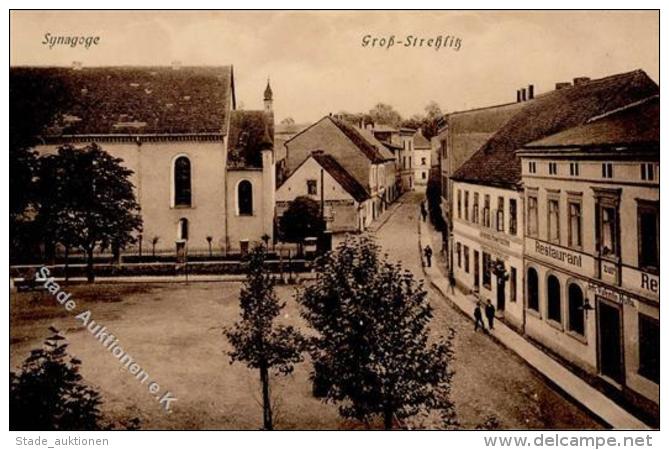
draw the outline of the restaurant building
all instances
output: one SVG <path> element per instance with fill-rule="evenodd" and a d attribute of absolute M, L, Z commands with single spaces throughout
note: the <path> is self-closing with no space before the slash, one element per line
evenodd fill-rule
<path fill-rule="evenodd" d="M 594 117 L 582 124 L 525 145 L 519 153 L 525 197 L 525 236 L 526 334 L 565 360 L 593 377 L 615 394 L 619 394 L 648 412 L 657 411 L 659 399 L 659 142 L 659 95 L 654 95 Z"/>

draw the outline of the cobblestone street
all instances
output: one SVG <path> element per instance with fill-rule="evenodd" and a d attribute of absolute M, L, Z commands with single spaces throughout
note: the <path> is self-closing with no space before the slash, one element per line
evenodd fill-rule
<path fill-rule="evenodd" d="M 500 427 L 505 429 L 524 428 L 562 429 L 577 428 L 602 428 L 601 424 L 582 408 L 563 395 L 511 351 L 480 332 L 474 332 L 472 322 L 426 283 L 434 313 L 431 329 L 435 335 L 444 335 L 451 326 L 456 332 L 453 389 L 452 395 L 461 428 L 475 428 L 488 419 L 498 422 Z M 417 229 L 419 217 L 418 205 L 424 197 L 422 192 L 410 192 L 399 200 L 402 204 L 376 233 L 379 243 L 392 260 L 399 260 L 420 279 L 424 278 L 419 257 Z"/>

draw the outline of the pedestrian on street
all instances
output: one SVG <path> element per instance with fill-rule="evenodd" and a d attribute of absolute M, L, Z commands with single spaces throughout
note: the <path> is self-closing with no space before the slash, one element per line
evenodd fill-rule
<path fill-rule="evenodd" d="M 426 222 L 427 215 L 428 213 L 425 204 L 425 202 L 421 202 L 421 214 L 423 222 Z"/>
<path fill-rule="evenodd" d="M 481 303 L 477 301 L 474 312 L 475 326 L 475 331 L 477 331 L 479 327 L 479 325 L 484 332 L 485 328 L 484 323 L 482 319 L 482 314 L 480 304 Z"/>
<path fill-rule="evenodd" d="M 426 259 L 426 265 L 427 267 L 431 267 L 431 263 L 432 251 L 431 247 L 428 245 L 427 245 L 424 250 L 424 254 Z"/>
<path fill-rule="evenodd" d="M 456 282 L 453 271 L 449 271 L 448 277 L 449 285 L 450 289 L 452 294 L 455 294 L 455 290 Z"/>
<path fill-rule="evenodd" d="M 490 330 L 494 329 L 494 322 L 495 308 L 492 304 L 490 299 L 488 299 L 485 308 L 485 313 L 488 320 Z"/>

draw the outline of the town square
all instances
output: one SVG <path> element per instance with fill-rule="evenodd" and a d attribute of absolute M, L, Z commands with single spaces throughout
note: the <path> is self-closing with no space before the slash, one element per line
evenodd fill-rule
<path fill-rule="evenodd" d="M 9 429 L 21 431 L 144 430 L 654 430 L 660 428 L 660 158 L 659 11 L 12 11 L 9 80 L 10 141 L 9 310 Z"/>

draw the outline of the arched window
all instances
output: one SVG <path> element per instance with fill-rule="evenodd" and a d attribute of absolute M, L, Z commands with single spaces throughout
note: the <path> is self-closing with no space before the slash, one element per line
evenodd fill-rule
<path fill-rule="evenodd" d="M 557 277 L 553 275 L 550 275 L 547 280 L 547 289 L 548 309 L 548 318 L 553 321 L 561 323 L 562 319 L 561 310 L 561 300 L 560 283 Z"/>
<path fill-rule="evenodd" d="M 250 181 L 246 180 L 243 180 L 239 182 L 237 190 L 237 201 L 238 211 L 239 215 L 253 215 L 253 198 L 252 185 Z"/>
<path fill-rule="evenodd" d="M 533 268 L 529 268 L 527 272 L 527 286 L 528 304 L 528 308 L 535 311 L 539 311 L 539 297 L 538 280 L 538 276 L 537 271 Z"/>
<path fill-rule="evenodd" d="M 568 292 L 569 320 L 569 330 L 584 336 L 584 312 L 583 308 L 584 302 L 583 290 L 577 284 L 573 283 L 569 285 Z"/>
<path fill-rule="evenodd" d="M 174 165 L 173 184 L 174 182 L 174 206 L 191 206 L 191 167 L 190 160 L 185 156 L 180 156 L 175 160 Z"/>
<path fill-rule="evenodd" d="M 179 220 L 178 234 L 178 238 L 181 240 L 188 240 L 189 238 L 189 224 L 188 219 L 184 218 L 183 218 Z"/>

